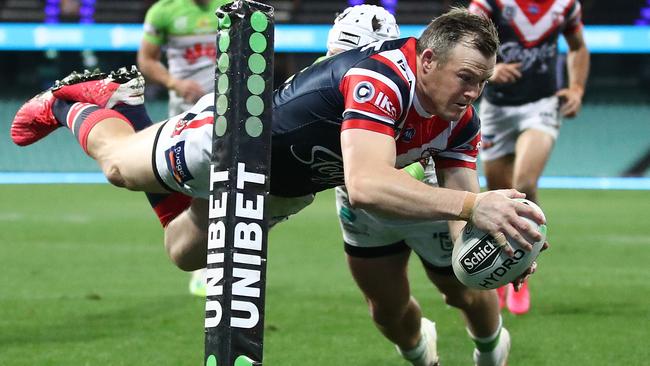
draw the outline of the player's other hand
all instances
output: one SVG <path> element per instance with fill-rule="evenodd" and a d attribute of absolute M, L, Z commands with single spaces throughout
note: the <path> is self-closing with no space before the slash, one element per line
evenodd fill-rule
<path fill-rule="evenodd" d="M 573 86 L 575 87 L 560 89 L 556 94 L 560 100 L 560 112 L 563 117 L 574 118 L 581 109 L 583 93 L 584 93 L 582 88 L 577 86 Z"/>
<path fill-rule="evenodd" d="M 530 276 L 536 272 L 537 267 L 537 263 L 538 262 L 534 261 L 533 262 L 529 268 L 512 282 L 514 290 L 519 291 L 525 282 L 529 280 Z M 548 249 L 549 245 L 547 241 L 545 241 L 542 247 L 541 251 Z"/>
<path fill-rule="evenodd" d="M 512 248 L 507 243 L 506 236 L 514 239 L 525 250 L 532 251 L 532 243 L 537 241 L 542 238 L 541 234 L 527 223 L 521 216 L 526 217 L 539 224 L 545 224 L 545 218 L 532 207 L 523 203 L 510 199 L 511 198 L 525 198 L 525 194 L 513 189 L 505 189 L 501 190 L 489 191 L 478 194 L 472 213 L 471 221 L 476 227 L 489 233 L 496 239 L 499 244 L 503 246 L 506 253 L 511 256 L 514 254 Z"/>
<path fill-rule="evenodd" d="M 494 72 L 492 76 L 489 80 L 490 83 L 500 84 L 509 83 L 513 83 L 518 80 L 522 76 L 521 69 L 521 63 L 497 63 L 494 69 Z"/>
<path fill-rule="evenodd" d="M 183 98 L 185 102 L 190 103 L 194 103 L 200 99 L 205 93 L 201 86 L 194 80 L 185 79 L 183 80 L 177 80 L 174 84 L 173 89 Z"/>

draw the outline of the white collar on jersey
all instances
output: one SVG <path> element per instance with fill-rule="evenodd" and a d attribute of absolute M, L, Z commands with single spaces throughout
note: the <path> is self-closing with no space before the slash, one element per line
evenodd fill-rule
<path fill-rule="evenodd" d="M 417 96 L 417 93 L 414 93 L 413 104 L 417 113 L 422 117 L 429 118 L 433 117 L 433 115 L 427 112 L 422 105 L 419 100 Z"/>

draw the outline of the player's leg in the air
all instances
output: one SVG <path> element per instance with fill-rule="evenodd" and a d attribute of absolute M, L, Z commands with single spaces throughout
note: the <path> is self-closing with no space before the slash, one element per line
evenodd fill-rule
<path fill-rule="evenodd" d="M 136 135 L 133 123 L 122 114 L 110 108 L 120 104 L 133 105 L 142 104 L 144 85 L 142 78 L 137 71 L 122 69 L 109 75 L 99 73 L 73 74 L 59 82 L 53 87 L 31 99 L 22 106 L 14 118 L 11 129 L 11 135 L 14 142 L 22 146 L 34 143 L 60 127 L 66 127 L 72 132 L 84 151 L 98 162 L 109 182 L 119 187 L 150 192 L 167 192 L 156 179 L 151 164 L 151 153 L 155 135 L 159 126 L 151 126 Z"/>

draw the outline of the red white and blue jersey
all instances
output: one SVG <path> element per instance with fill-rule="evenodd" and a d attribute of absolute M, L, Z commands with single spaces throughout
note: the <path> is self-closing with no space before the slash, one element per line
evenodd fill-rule
<path fill-rule="evenodd" d="M 395 138 L 399 136 L 415 97 L 416 51 L 416 38 L 407 38 L 392 41 L 376 42 L 362 48 L 354 49 L 323 60 L 301 71 L 279 88 L 274 95 L 273 106 L 271 193 L 282 196 L 299 196 L 320 191 L 344 184 L 343 163 L 341 154 L 340 133 L 347 129 L 363 129 L 385 134 Z"/>
<path fill-rule="evenodd" d="M 273 98 L 272 142 L 270 193 L 277 196 L 296 197 L 318 192 L 344 184 L 343 163 L 340 142 L 341 131 L 348 129 L 363 129 L 388 135 L 396 140 L 396 160 L 398 169 L 424 157 L 432 156 L 438 168 L 463 167 L 474 169 L 478 150 L 480 123 L 472 107 L 457 121 L 446 121 L 426 113 L 415 95 L 416 54 L 414 38 L 372 44 L 364 48 L 351 50 L 317 63 L 302 71 L 275 91 Z M 209 94 L 200 99 L 188 112 L 172 118 L 159 130 L 154 147 L 156 173 L 160 181 L 171 189 L 193 196 L 207 197 L 214 104 L 214 94 Z"/>
<path fill-rule="evenodd" d="M 521 63 L 522 77 L 514 83 L 506 84 L 487 84 L 483 96 L 491 103 L 497 105 L 521 105 L 553 95 L 558 90 L 557 79 L 557 44 L 560 33 L 567 35 L 578 31 L 582 28 L 581 7 L 578 0 L 472 0 L 469 8 L 471 12 L 489 17 L 494 23 L 498 31 L 501 44 L 498 53 L 498 62 L 513 63 Z"/>
<path fill-rule="evenodd" d="M 416 38 L 406 38 L 397 40 L 374 43 L 362 48 L 354 49 L 323 60 L 302 71 L 279 88 L 274 95 L 271 183 L 271 194 L 283 196 L 299 196 L 320 191 L 344 184 L 343 162 L 341 157 L 340 132 L 347 129 L 363 129 L 385 134 L 396 139 L 397 167 L 402 167 L 427 156 L 432 156 L 438 168 L 453 167 L 475 168 L 478 149 L 480 123 L 472 108 L 458 121 L 446 121 L 426 113 L 419 102 L 415 93 L 416 55 Z"/>
<path fill-rule="evenodd" d="M 481 127 L 477 112 L 471 106 L 458 121 L 447 121 L 435 116 L 428 116 L 419 106 L 416 100 L 407 117 L 402 133 L 397 141 L 396 147 L 397 151 L 396 167 L 400 168 L 422 158 L 433 157 L 436 169 L 455 168 L 459 167 L 476 170 L 476 164 L 481 138 L 480 131 Z"/>

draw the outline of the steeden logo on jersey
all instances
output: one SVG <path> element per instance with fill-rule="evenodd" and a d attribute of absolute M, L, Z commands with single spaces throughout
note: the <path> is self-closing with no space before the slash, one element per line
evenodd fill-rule
<path fill-rule="evenodd" d="M 165 151 L 165 157 L 168 169 L 172 174 L 175 181 L 180 185 L 194 178 L 190 173 L 186 163 L 185 154 L 185 148 L 184 150 L 185 141 L 180 141 L 175 145 Z"/>

